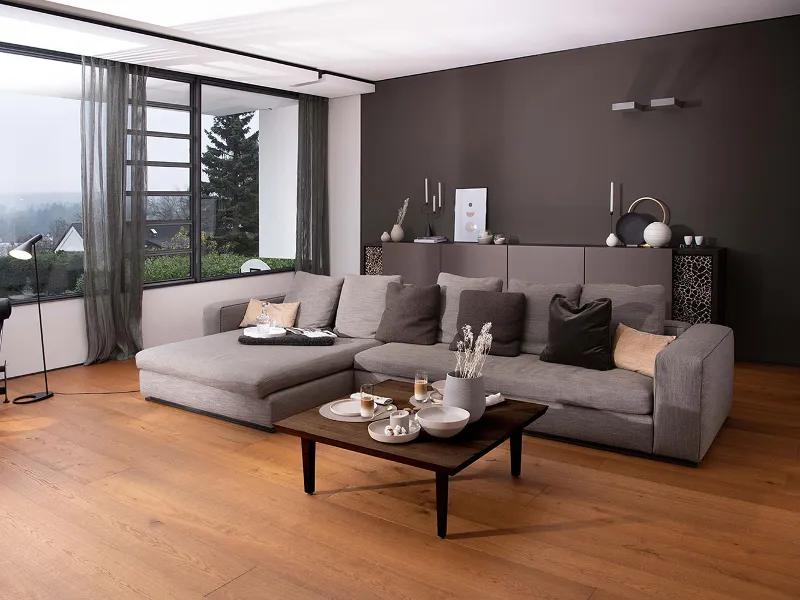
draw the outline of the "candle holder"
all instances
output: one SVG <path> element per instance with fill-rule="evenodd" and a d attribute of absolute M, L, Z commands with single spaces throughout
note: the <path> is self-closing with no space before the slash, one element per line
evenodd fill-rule
<path fill-rule="evenodd" d="M 441 182 L 438 182 L 438 197 L 436 193 L 431 197 L 429 191 L 429 183 L 428 178 L 425 178 L 425 196 L 423 205 L 421 207 L 421 213 L 427 216 L 427 227 L 425 237 L 431 237 L 435 235 L 432 225 L 432 221 L 441 217 L 443 213 L 443 186 Z"/>

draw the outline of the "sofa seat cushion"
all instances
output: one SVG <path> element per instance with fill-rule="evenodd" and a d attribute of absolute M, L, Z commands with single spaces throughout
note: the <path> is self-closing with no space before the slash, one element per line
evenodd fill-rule
<path fill-rule="evenodd" d="M 599 371 L 541 361 L 534 355 L 522 354 L 516 357 L 488 356 L 483 371 L 487 392 L 500 391 L 509 398 L 536 400 L 632 414 L 651 414 L 653 410 L 653 379 L 637 373 L 620 369 Z M 360 352 L 355 356 L 355 369 L 413 380 L 416 369 L 426 369 L 430 381 L 443 379 L 455 367 L 455 357 L 446 344 L 424 346 L 390 343 Z"/>
<path fill-rule="evenodd" d="M 380 343 L 373 340 L 363 339 L 336 339 L 335 344 L 327 347 L 285 346 L 253 346 L 240 344 L 237 340 L 241 332 L 237 330 L 219 334 L 167 344 L 146 349 L 137 354 L 136 361 L 139 369 L 188 380 L 207 386 L 255 398 L 263 398 L 271 393 L 352 368 L 354 355 Z"/>

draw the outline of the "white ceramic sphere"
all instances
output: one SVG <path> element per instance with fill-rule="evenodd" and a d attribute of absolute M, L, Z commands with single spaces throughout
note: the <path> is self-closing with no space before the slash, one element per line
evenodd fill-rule
<path fill-rule="evenodd" d="M 672 232 L 669 226 L 661 222 L 654 222 L 647 226 L 644 231 L 644 236 L 645 242 L 654 248 L 659 248 L 667 245 L 671 240 Z"/>

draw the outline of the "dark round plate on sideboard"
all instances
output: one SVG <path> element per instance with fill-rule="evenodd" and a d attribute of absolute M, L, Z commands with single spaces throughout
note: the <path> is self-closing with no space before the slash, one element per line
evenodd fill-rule
<path fill-rule="evenodd" d="M 617 222 L 615 232 L 618 239 L 626 246 L 637 246 L 644 243 L 644 231 L 647 226 L 657 220 L 655 216 L 645 213 L 628 212 L 621 217 Z"/>

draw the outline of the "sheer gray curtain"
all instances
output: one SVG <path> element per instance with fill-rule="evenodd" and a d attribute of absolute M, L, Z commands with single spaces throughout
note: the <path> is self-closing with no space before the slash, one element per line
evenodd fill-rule
<path fill-rule="evenodd" d="M 87 364 L 131 357 L 142 348 L 141 324 L 144 256 L 143 234 L 146 196 L 146 90 L 147 68 L 138 66 L 85 57 L 83 63 L 81 118 L 81 162 L 83 229 L 85 261 L 84 284 L 84 299 L 88 347 Z"/>
<path fill-rule="evenodd" d="M 299 124 L 297 229 L 296 270 L 319 274 L 329 274 L 328 185 L 327 153 L 328 139 L 328 99 L 301 94 L 299 101 Z"/>

